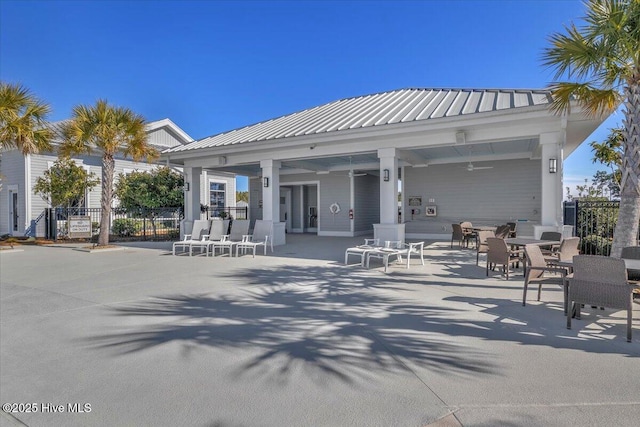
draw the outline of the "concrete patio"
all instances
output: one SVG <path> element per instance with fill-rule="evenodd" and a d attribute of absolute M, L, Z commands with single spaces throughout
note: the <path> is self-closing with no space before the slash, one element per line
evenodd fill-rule
<path fill-rule="evenodd" d="M 277 247 L 274 254 L 240 257 L 171 256 L 171 243 L 129 243 L 124 251 L 89 254 L 61 244 L 48 247 L 24 246 L 22 252 L 0 253 L 0 399 L 2 403 L 36 403 L 37 413 L 1 413 L 0 425 L 57 426 L 410 426 L 637 425 L 640 418 L 640 304 L 634 312 L 634 342 L 626 343 L 624 314 L 587 308 L 569 331 L 565 328 L 561 288 L 546 288 L 539 303 L 531 291 L 528 306 L 521 307 L 523 274 L 519 270 L 507 282 L 498 273 L 486 279 L 483 255 L 477 268 L 474 250 L 449 249 L 449 242 L 427 242 L 424 267 L 416 259 L 410 269 L 393 264 L 386 275 L 379 263 L 369 270 L 343 263 L 345 248 L 361 243 L 363 239 L 288 235 L 288 245 Z M 70 413 L 68 403 L 81 408 L 90 403 L 90 412 Z M 63 405 L 64 412 L 51 412 L 55 405 Z"/>

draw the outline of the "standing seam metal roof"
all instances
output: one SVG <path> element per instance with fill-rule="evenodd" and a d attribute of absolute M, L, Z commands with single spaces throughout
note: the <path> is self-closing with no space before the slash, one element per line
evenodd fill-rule
<path fill-rule="evenodd" d="M 185 145 L 166 150 L 165 153 L 190 151 L 196 149 L 224 146 L 271 140 L 392 124 L 412 122 L 431 119 L 497 111 L 550 104 L 552 100 L 550 90 L 512 89 L 437 89 L 409 88 L 343 99 L 227 132 L 204 138 Z"/>

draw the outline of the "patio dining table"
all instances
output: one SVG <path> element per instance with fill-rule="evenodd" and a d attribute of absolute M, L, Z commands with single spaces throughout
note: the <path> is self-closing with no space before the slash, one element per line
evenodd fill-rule
<path fill-rule="evenodd" d="M 505 243 L 512 246 L 519 248 L 529 245 L 545 246 L 550 245 L 556 245 L 560 244 L 560 241 L 549 240 L 545 240 L 530 238 L 523 238 L 518 237 L 514 238 L 508 238 L 504 239 Z M 526 255 L 523 258 L 523 271 L 526 275 L 527 268 L 527 264 Z"/>

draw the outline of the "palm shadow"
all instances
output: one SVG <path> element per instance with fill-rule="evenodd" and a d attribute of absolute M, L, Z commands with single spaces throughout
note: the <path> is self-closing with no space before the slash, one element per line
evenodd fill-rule
<path fill-rule="evenodd" d="M 214 348 L 227 351 L 246 350 L 255 356 L 241 364 L 233 374 L 239 376 L 255 375 L 272 377 L 280 382 L 288 380 L 291 372 L 301 368 L 320 381 L 330 378 L 349 383 L 357 379 L 371 379 L 376 372 L 403 373 L 418 368 L 455 375 L 475 374 L 498 375 L 498 368 L 488 355 L 457 343 L 451 335 L 471 335 L 474 328 L 462 315 L 457 320 L 458 310 L 431 305 L 398 296 L 411 291 L 390 278 L 359 270 L 329 266 L 289 266 L 270 268 L 252 268 L 217 278 L 242 283 L 242 289 L 226 296 L 202 294 L 160 296 L 140 303 L 108 308 L 112 315 L 149 318 L 137 330 L 93 336 L 87 340 L 98 349 L 107 349 L 120 356 L 160 347 L 170 343 L 181 343 L 185 353 L 203 348 Z"/>

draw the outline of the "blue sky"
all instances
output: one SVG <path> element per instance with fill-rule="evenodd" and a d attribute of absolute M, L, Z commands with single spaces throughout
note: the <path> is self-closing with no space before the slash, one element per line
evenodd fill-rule
<path fill-rule="evenodd" d="M 552 72 L 541 65 L 541 55 L 550 34 L 585 15 L 583 3 L 575 0 L 489 1 L 176 1 L 0 1 L 0 79 L 24 84 L 53 107 L 52 121 L 67 118 L 75 104 L 92 104 L 101 97 L 114 104 L 129 107 L 152 121 L 168 117 L 196 139 L 343 98 L 409 87 L 445 88 L 544 88 L 553 78 Z M 567 159 L 565 166 L 565 186 L 579 184 L 603 166 L 593 164 L 587 142 Z M 622 122 L 621 114 L 611 117 L 586 141 L 603 140 L 609 129 Z M 246 189 L 246 180 L 240 181 L 238 189 Z"/>

